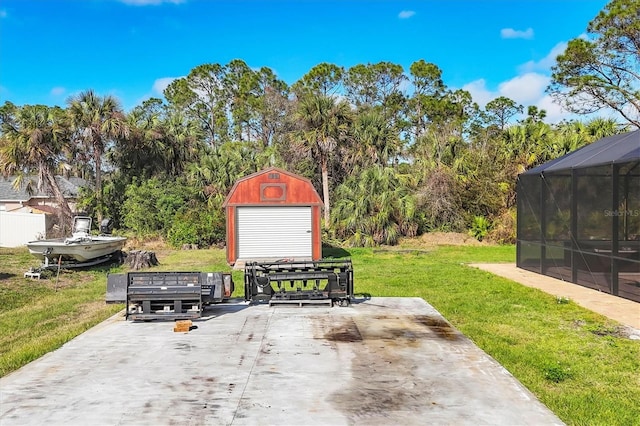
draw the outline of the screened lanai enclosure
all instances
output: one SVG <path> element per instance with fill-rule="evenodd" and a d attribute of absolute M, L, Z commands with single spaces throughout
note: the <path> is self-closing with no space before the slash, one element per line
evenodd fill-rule
<path fill-rule="evenodd" d="M 517 267 L 636 301 L 640 303 L 640 130 L 602 139 L 566 155 L 525 172 L 517 178 Z"/>

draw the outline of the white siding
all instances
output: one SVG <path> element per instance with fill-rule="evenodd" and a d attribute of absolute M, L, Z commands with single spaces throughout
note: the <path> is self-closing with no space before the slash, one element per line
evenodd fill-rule
<path fill-rule="evenodd" d="M 307 259 L 312 257 L 312 222 L 311 207 L 291 207 L 267 206 L 269 207 L 237 207 L 237 225 L 236 229 L 237 235 L 238 259 L 246 260 L 251 259 L 274 258 L 280 259 L 289 258 L 300 258 Z"/>
<path fill-rule="evenodd" d="M 0 247 L 16 247 L 26 245 L 27 242 L 46 237 L 47 221 L 47 215 L 38 213 L 13 213 L 0 211 Z"/>

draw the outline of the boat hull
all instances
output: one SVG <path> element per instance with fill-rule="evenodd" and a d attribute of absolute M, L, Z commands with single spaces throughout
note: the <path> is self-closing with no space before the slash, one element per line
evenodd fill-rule
<path fill-rule="evenodd" d="M 49 260 L 61 258 L 66 261 L 70 261 L 85 262 L 112 254 L 122 249 L 126 241 L 126 237 L 106 236 L 92 236 L 81 241 L 67 242 L 63 239 L 41 240 L 34 241 L 27 243 L 27 248 L 32 255 L 42 260 L 49 259 Z"/>

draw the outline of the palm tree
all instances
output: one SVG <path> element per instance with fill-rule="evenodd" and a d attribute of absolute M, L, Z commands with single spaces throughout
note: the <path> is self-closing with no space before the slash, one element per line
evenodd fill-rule
<path fill-rule="evenodd" d="M 386 120 L 378 110 L 371 109 L 362 111 L 356 118 L 353 131 L 354 141 L 357 145 L 354 152 L 359 158 L 358 163 L 369 165 L 375 165 L 386 166 L 390 160 L 397 158 L 400 150 L 400 143 L 399 139 Z"/>
<path fill-rule="evenodd" d="M 208 150 L 197 162 L 191 163 L 188 170 L 188 179 L 192 186 L 200 189 L 203 197 L 207 199 L 210 206 L 215 207 L 221 206 L 227 194 L 237 180 L 259 170 L 268 164 L 270 151 L 260 151 L 256 149 L 260 142 L 227 142 Z"/>
<path fill-rule="evenodd" d="M 611 136 L 619 133 L 621 126 L 614 119 L 606 118 L 594 118 L 586 123 L 587 130 L 593 138 L 593 141 L 595 141 L 605 137 Z"/>
<path fill-rule="evenodd" d="M 100 97 L 91 90 L 87 90 L 68 100 L 69 112 L 76 139 L 92 155 L 95 168 L 95 190 L 97 206 L 98 221 L 102 220 L 102 214 L 104 210 L 102 192 L 102 157 L 109 143 L 117 138 L 128 136 L 129 131 L 123 111 L 118 100 L 111 96 Z"/>
<path fill-rule="evenodd" d="M 182 175 L 186 165 L 195 158 L 199 150 L 203 149 L 204 145 L 200 141 L 204 139 L 195 121 L 189 119 L 183 114 L 179 112 L 175 112 L 168 115 L 165 119 L 162 126 L 163 135 L 162 142 L 164 162 L 165 169 L 169 175 L 174 177 Z"/>
<path fill-rule="evenodd" d="M 338 144 L 346 139 L 351 121 L 351 109 L 345 101 L 337 101 L 333 98 L 319 94 L 309 94 L 300 101 L 296 115 L 302 125 L 302 141 L 308 151 L 321 170 L 323 199 L 324 203 L 324 220 L 325 226 L 329 226 L 330 214 L 329 177 L 329 167 L 332 155 Z"/>
<path fill-rule="evenodd" d="M 113 148 L 107 152 L 107 160 L 116 167 L 122 176 L 126 176 L 126 180 L 130 181 L 134 175 L 143 179 L 150 178 L 156 168 L 160 168 L 158 158 L 160 154 L 158 147 L 159 131 L 157 130 L 159 120 L 157 114 L 152 112 L 148 112 L 142 107 L 136 107 L 126 116 L 127 124 L 129 130 L 129 134 L 127 138 L 122 138 L 117 140 Z"/>
<path fill-rule="evenodd" d="M 381 244 L 396 244 L 400 236 L 415 236 L 418 230 L 417 209 L 416 200 L 411 189 L 415 184 L 413 177 L 399 174 L 393 167 L 373 166 L 350 178 L 337 188 L 338 200 L 331 216 L 332 224 L 332 229 L 337 237 L 345 240 L 346 244 L 353 246 L 375 246 Z"/>
<path fill-rule="evenodd" d="M 64 224 L 70 224 L 72 213 L 66 199 L 62 193 L 55 178 L 55 173 L 69 148 L 68 125 L 64 111 L 59 108 L 52 108 L 42 105 L 26 105 L 14 110 L 10 117 L 4 115 L 0 121 L 0 167 L 4 175 L 10 175 L 17 174 L 18 178 L 14 182 L 14 186 L 18 188 L 26 183 L 28 191 L 32 191 L 31 184 L 29 177 L 32 171 L 37 171 L 38 176 L 37 185 L 37 190 L 50 190 L 58 203 Z"/>

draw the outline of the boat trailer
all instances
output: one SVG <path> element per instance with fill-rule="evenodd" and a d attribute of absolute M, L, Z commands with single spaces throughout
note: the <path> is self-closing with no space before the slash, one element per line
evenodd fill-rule
<path fill-rule="evenodd" d="M 353 284 L 353 267 L 350 259 L 330 260 L 325 259 L 317 261 L 304 261 L 246 262 L 245 267 L 245 300 L 253 303 L 268 302 L 270 306 L 278 304 L 296 304 L 300 306 L 310 304 L 321 304 L 345 306 L 349 305 L 354 295 Z"/>
<path fill-rule="evenodd" d="M 174 320 L 200 318 L 205 306 L 216 303 L 220 303 L 229 299 L 234 289 L 234 285 L 231 274 L 219 272 L 131 272 L 124 274 L 109 274 L 107 280 L 106 303 L 126 303 L 126 319 L 139 320 L 169 319 Z"/>

